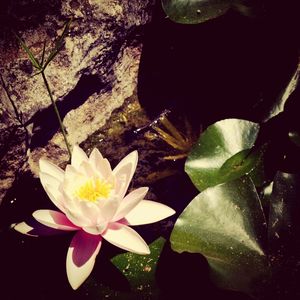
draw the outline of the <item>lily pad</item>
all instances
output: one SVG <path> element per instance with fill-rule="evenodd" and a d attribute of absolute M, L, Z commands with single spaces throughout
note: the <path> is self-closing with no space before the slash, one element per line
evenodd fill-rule
<path fill-rule="evenodd" d="M 299 63 L 297 67 L 297 68 L 290 79 L 290 80 L 285 88 L 284 88 L 279 96 L 269 109 L 265 116 L 264 117 L 263 121 L 265 122 L 276 116 L 282 112 L 284 111 L 286 103 L 289 99 L 291 95 L 295 90 L 297 87 L 299 81 L 300 65 Z"/>
<path fill-rule="evenodd" d="M 101 261 L 101 275 L 103 272 L 103 267 L 106 267 L 109 271 L 110 277 L 99 281 L 99 278 L 95 276 L 90 276 L 83 286 L 83 292 L 89 295 L 89 299 L 112 299 L 141 300 L 158 299 L 159 295 L 159 290 L 155 280 L 156 265 L 165 243 L 165 239 L 161 237 L 152 242 L 149 246 L 151 253 L 148 255 L 139 255 L 128 252 L 117 255 L 110 260 L 112 261 Z"/>
<path fill-rule="evenodd" d="M 180 253 L 184 251 L 195 253 L 200 253 L 205 256 L 212 270 L 212 278 L 219 287 L 241 291 L 251 294 L 255 294 L 255 291 L 259 289 L 257 282 L 262 282 L 262 280 L 267 274 L 267 260 L 263 246 L 266 241 L 266 235 L 267 231 L 265 219 L 260 200 L 258 196 L 254 185 L 249 177 L 244 177 L 236 180 L 212 187 L 208 188 L 193 199 L 177 220 L 171 236 L 171 244 L 173 249 Z"/>
<path fill-rule="evenodd" d="M 202 23 L 207 21 L 218 17 L 226 13 L 226 12 L 230 7 L 233 1 L 229 0 L 195 0 L 191 1 L 187 0 L 162 0 L 162 5 L 165 12 L 170 19 L 178 23 L 187 24 L 193 24 Z"/>
<path fill-rule="evenodd" d="M 299 222 L 299 215 L 300 205 L 299 201 L 300 195 L 300 174 L 291 174 L 282 172 L 278 172 L 274 179 L 273 189 L 270 198 L 270 205 L 268 233 L 270 245 L 270 249 L 277 255 L 281 251 L 285 251 L 285 247 L 291 249 L 295 249 L 295 239 L 299 240 L 300 227 Z"/>
<path fill-rule="evenodd" d="M 226 119 L 209 126 L 201 136 L 196 145 L 192 148 L 185 165 L 185 170 L 188 174 L 194 184 L 199 190 L 203 190 L 208 187 L 217 185 L 226 181 L 238 178 L 250 172 L 256 165 L 261 153 L 257 152 L 247 156 L 249 149 L 253 147 L 260 127 L 257 123 L 238 119 Z"/>
<path fill-rule="evenodd" d="M 300 231 L 299 218 L 300 204 L 299 200 L 300 196 L 300 174 L 293 174 L 278 172 L 274 179 L 273 190 L 270 199 L 269 226 L 268 225 L 269 248 L 269 252 L 272 271 L 272 285 L 274 294 L 273 299 L 299 299 L 299 283 L 300 269 L 299 265 L 300 257 Z"/>
<path fill-rule="evenodd" d="M 129 252 L 115 256 L 111 261 L 123 274 L 127 279 L 131 287 L 132 291 L 140 295 L 141 299 L 155 299 L 155 297 L 158 297 L 158 289 L 156 285 L 155 279 L 155 275 L 156 265 L 161 252 L 165 243 L 165 239 L 161 237 L 149 245 L 151 251 L 150 255 L 140 255 Z"/>

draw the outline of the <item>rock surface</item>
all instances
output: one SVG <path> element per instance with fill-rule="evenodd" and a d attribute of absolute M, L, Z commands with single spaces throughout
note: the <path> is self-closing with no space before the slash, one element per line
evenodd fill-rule
<path fill-rule="evenodd" d="M 26 43 L 36 57 L 40 60 L 44 42 L 46 42 L 46 56 L 50 52 L 57 38 L 61 34 L 65 21 L 72 18 L 70 29 L 62 49 L 47 67 L 45 72 L 68 134 L 70 144 L 81 143 L 90 135 L 104 125 L 114 110 L 122 105 L 127 98 L 131 96 L 136 88 L 141 46 L 139 36 L 143 26 L 150 21 L 153 2 L 152 0 L 107 0 L 103 1 L 87 0 L 48 1 L 42 0 L 17 2 L 8 0 L 1 4 L 1 25 L 4 29 L 0 36 L 0 70 L 3 81 L 0 87 L 0 152 L 1 156 L 0 187 L 0 202 L 15 179 L 18 170 L 30 168 L 37 175 L 37 162 L 40 157 L 46 155 L 61 165 L 68 159 L 66 148 L 46 89 L 40 75 L 34 76 L 36 70 L 32 66 L 27 55 L 18 44 L 11 31 L 16 32 Z"/>

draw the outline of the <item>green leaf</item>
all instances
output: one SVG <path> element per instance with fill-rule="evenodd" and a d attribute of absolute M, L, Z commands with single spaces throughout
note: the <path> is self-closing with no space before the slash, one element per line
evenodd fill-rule
<path fill-rule="evenodd" d="M 44 41 L 43 46 L 42 55 L 40 65 L 42 66 L 44 62 L 45 54 L 46 45 L 46 41 Z"/>
<path fill-rule="evenodd" d="M 295 71 L 289 81 L 286 87 L 284 88 L 279 96 L 276 101 L 272 105 L 272 107 L 270 107 L 263 120 L 265 122 L 276 116 L 280 113 L 284 111 L 284 108 L 287 101 L 295 90 L 298 84 L 299 80 L 300 67 L 300 63 L 299 63 L 296 70 Z"/>
<path fill-rule="evenodd" d="M 156 240 L 151 244 L 149 246 L 151 251 L 150 255 L 140 255 L 129 252 L 115 256 L 111 261 L 126 277 L 129 282 L 133 292 L 135 292 L 139 294 L 143 294 L 143 297 L 149 296 L 147 299 L 155 299 L 151 297 L 158 296 L 158 289 L 156 285 L 155 279 L 155 275 L 156 265 L 161 252 L 163 247 L 165 243 L 165 239 L 161 237 Z"/>
<path fill-rule="evenodd" d="M 23 41 L 18 35 L 15 35 L 24 51 L 26 52 L 31 62 L 35 68 L 40 69 L 41 69 L 41 68 L 40 64 L 39 64 L 37 59 L 36 59 L 31 51 Z"/>
<path fill-rule="evenodd" d="M 94 271 L 93 272 L 82 286 L 81 291 L 85 298 L 88 294 L 88 299 L 112 299 L 116 300 L 120 299 L 129 300 L 154 300 L 159 298 L 159 290 L 156 284 L 155 279 L 156 265 L 165 243 L 165 239 L 161 237 L 150 244 L 149 246 L 151 253 L 148 255 L 140 255 L 127 252 L 122 254 L 117 255 L 108 262 L 104 257 L 102 260 L 98 258 L 96 264 L 98 264 L 100 274 Z M 104 278 L 100 278 L 102 274 Z"/>
<path fill-rule="evenodd" d="M 255 285 L 266 276 L 267 259 L 262 246 L 266 240 L 266 223 L 261 204 L 254 185 L 248 177 L 244 177 L 239 179 L 209 188 L 204 191 L 194 198 L 177 220 L 170 238 L 172 247 L 175 251 L 180 252 L 186 251 L 194 253 L 200 253 L 205 256 L 212 270 L 212 278 L 219 287 L 241 291 L 251 294 L 259 287 Z"/>
<path fill-rule="evenodd" d="M 278 254 L 282 251 L 285 251 L 284 248 L 291 243 L 295 243 L 295 238 L 300 232 L 299 218 L 300 204 L 299 200 L 300 198 L 300 174 L 291 174 L 282 172 L 278 172 L 274 179 L 273 189 L 270 198 L 270 205 L 268 233 L 271 252 Z"/>
<path fill-rule="evenodd" d="M 69 30 L 70 25 L 72 21 L 72 18 L 65 23 L 63 31 L 59 38 L 57 40 L 54 47 L 50 53 L 50 54 L 47 59 L 43 67 L 44 70 L 50 62 L 54 59 L 57 54 L 58 54 L 62 47 L 64 42 L 64 40 Z"/>
<path fill-rule="evenodd" d="M 248 156 L 249 149 L 254 145 L 259 129 L 259 125 L 249 121 L 237 119 L 227 119 L 218 122 L 212 125 L 207 128 L 191 151 L 185 165 L 185 169 L 192 181 L 199 190 L 204 190 L 205 188 L 219 184 L 229 180 L 236 179 L 249 172 L 256 166 L 258 161 L 261 157 L 261 151 L 255 152 Z"/>
<path fill-rule="evenodd" d="M 270 200 L 269 222 L 268 226 L 269 248 L 269 252 L 272 269 L 272 286 L 277 294 L 272 298 L 281 299 L 296 299 L 295 294 L 295 286 L 298 291 L 296 295 L 299 295 L 299 272 L 300 250 L 300 225 L 299 221 L 300 201 L 300 174 L 293 174 L 278 172 L 274 179 L 273 189 Z"/>
<path fill-rule="evenodd" d="M 162 0 L 162 5 L 165 12 L 170 19 L 178 23 L 189 24 L 193 24 L 202 23 L 220 16 L 226 13 L 226 12 L 230 7 L 232 3 L 232 0 L 192 0 L 194 1 L 186 0 Z"/>

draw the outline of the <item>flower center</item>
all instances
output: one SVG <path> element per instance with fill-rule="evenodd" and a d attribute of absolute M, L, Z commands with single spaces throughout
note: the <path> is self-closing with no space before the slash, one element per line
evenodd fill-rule
<path fill-rule="evenodd" d="M 93 178 L 89 179 L 76 190 L 75 195 L 81 199 L 82 200 L 93 202 L 98 202 L 96 201 L 100 198 L 108 198 L 109 195 L 111 191 L 112 185 L 98 178 Z"/>

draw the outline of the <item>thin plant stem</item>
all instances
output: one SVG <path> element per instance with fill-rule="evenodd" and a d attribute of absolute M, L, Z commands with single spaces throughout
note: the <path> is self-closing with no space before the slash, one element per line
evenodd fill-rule
<path fill-rule="evenodd" d="M 59 123 L 64 139 L 68 151 L 69 157 L 70 160 L 71 158 L 71 152 L 70 147 L 68 143 L 66 134 L 65 129 L 56 104 L 53 98 L 51 90 L 48 83 L 47 79 L 45 75 L 44 70 L 42 70 L 41 73 L 43 80 L 47 90 L 53 106 L 58 119 Z"/>

